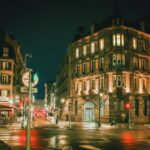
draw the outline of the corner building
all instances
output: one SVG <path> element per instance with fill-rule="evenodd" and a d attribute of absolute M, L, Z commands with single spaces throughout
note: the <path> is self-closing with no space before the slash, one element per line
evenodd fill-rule
<path fill-rule="evenodd" d="M 20 51 L 21 44 L 11 35 L 5 32 L 1 31 L 0 32 L 0 117 L 5 116 L 9 118 L 12 122 L 16 121 L 17 115 L 17 113 L 19 109 L 17 106 L 21 98 L 21 94 L 20 90 L 21 84 L 21 72 L 23 68 L 23 59 L 21 54 Z M 3 124 L 2 121 L 2 117 L 0 123 Z M 5 122 L 6 125 L 9 122 Z"/>
<path fill-rule="evenodd" d="M 93 24 L 91 27 L 91 31 L 87 34 L 83 34 L 83 28 L 79 28 L 74 40 L 69 46 L 66 55 L 68 68 L 67 72 L 68 84 L 66 100 L 66 105 L 68 105 L 68 113 L 70 108 L 72 120 L 77 121 L 93 122 L 99 120 L 99 116 L 101 122 L 111 122 L 114 120 L 117 122 L 125 123 L 130 121 L 134 123 L 146 123 L 150 122 L 150 28 L 148 28 L 148 22 L 141 20 L 129 22 L 124 19 L 119 15 L 115 15 L 109 18 L 101 24 Z"/>

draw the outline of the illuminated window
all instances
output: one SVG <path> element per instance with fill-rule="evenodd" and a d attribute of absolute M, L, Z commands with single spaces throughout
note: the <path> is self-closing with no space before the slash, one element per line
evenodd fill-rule
<path fill-rule="evenodd" d="M 99 46 L 100 50 L 104 50 L 104 38 L 103 38 L 99 40 Z"/>
<path fill-rule="evenodd" d="M 80 75 L 80 66 L 78 65 L 76 65 L 76 75 Z"/>
<path fill-rule="evenodd" d="M 83 81 L 83 90 L 85 90 L 86 92 L 87 88 L 87 82 L 85 81 Z"/>
<path fill-rule="evenodd" d="M 86 56 L 87 54 L 87 48 L 85 44 L 83 47 L 83 55 Z"/>
<path fill-rule="evenodd" d="M 3 57 L 8 57 L 9 49 L 5 47 L 3 49 Z"/>
<path fill-rule="evenodd" d="M 2 75 L 2 78 L 1 79 L 3 84 L 7 84 L 8 82 L 8 80 L 9 76 L 7 75 Z"/>
<path fill-rule="evenodd" d="M 138 90 L 138 78 L 134 78 L 134 90 Z"/>
<path fill-rule="evenodd" d="M 92 42 L 91 45 L 91 53 L 93 54 L 95 51 L 95 42 Z"/>
<path fill-rule="evenodd" d="M 146 49 L 146 45 L 144 40 L 141 40 L 141 46 L 142 50 L 145 50 Z"/>
<path fill-rule="evenodd" d="M 114 34 L 113 37 L 113 46 L 124 46 L 124 35 L 122 34 Z"/>
<path fill-rule="evenodd" d="M 100 58 L 100 63 L 99 66 L 100 64 L 99 68 L 102 69 L 104 68 L 104 58 L 102 58 L 104 57 Z"/>
<path fill-rule="evenodd" d="M 122 85 L 122 76 L 120 75 L 113 75 L 113 87 L 118 86 L 116 87 L 121 87 Z"/>
<path fill-rule="evenodd" d="M 113 66 L 120 65 L 125 65 L 125 58 L 124 54 L 113 54 Z"/>
<path fill-rule="evenodd" d="M 117 75 L 117 87 L 121 87 L 122 85 L 122 80 L 120 79 L 122 79 L 121 76 L 122 75 Z"/>
<path fill-rule="evenodd" d="M 100 80 L 100 90 L 104 90 L 104 77 L 101 77 Z"/>
<path fill-rule="evenodd" d="M 117 86 L 116 85 L 116 75 L 113 75 L 113 87 Z"/>
<path fill-rule="evenodd" d="M 78 93 L 78 87 L 79 85 L 77 81 L 75 84 L 75 93 Z"/>
<path fill-rule="evenodd" d="M 95 80 L 90 81 L 93 82 L 91 84 L 91 88 L 94 89 L 95 89 Z"/>
<path fill-rule="evenodd" d="M 1 93 L 2 98 L 3 97 L 7 97 L 8 95 L 8 91 L 6 90 L 2 90 Z"/>
<path fill-rule="evenodd" d="M 76 58 L 79 58 L 79 48 L 76 48 Z"/>
<path fill-rule="evenodd" d="M 96 65 L 95 60 L 91 60 L 91 72 L 94 72 L 96 68 Z"/>
<path fill-rule="evenodd" d="M 142 80 L 143 84 L 143 90 L 146 91 L 146 79 L 144 79 Z"/>
<path fill-rule="evenodd" d="M 133 57 L 133 65 L 134 69 L 137 69 L 138 68 L 137 61 L 137 57 Z"/>
<path fill-rule="evenodd" d="M 137 49 L 137 39 L 135 38 L 132 39 L 133 48 L 134 50 Z"/>
<path fill-rule="evenodd" d="M 2 67 L 5 71 L 6 70 L 9 68 L 9 63 L 7 62 L 2 62 Z"/>
<path fill-rule="evenodd" d="M 84 75 L 86 72 L 87 64 L 85 63 L 83 63 L 83 71 L 82 69 Z"/>

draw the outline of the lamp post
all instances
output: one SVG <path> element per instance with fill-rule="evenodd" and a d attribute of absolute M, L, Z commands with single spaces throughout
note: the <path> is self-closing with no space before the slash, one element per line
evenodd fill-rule
<path fill-rule="evenodd" d="M 71 98 L 69 98 L 69 128 L 71 128 Z"/>
<path fill-rule="evenodd" d="M 100 114 L 101 108 L 101 98 L 103 95 L 103 93 L 100 93 L 98 97 L 98 127 L 101 127 L 101 118 Z"/>
<path fill-rule="evenodd" d="M 32 58 L 32 55 L 30 54 L 25 54 L 24 63 L 24 68 L 25 72 L 27 69 L 29 72 L 29 79 L 28 94 L 28 99 L 29 97 L 28 106 L 27 121 L 27 126 L 26 131 L 27 129 L 26 134 L 26 150 L 30 150 L 30 134 L 31 120 L 31 104 L 32 94 L 31 89 L 32 91 L 31 79 L 31 75 L 32 69 L 30 69 L 26 67 L 27 65 L 27 57 Z M 25 122 L 25 111 L 23 117 L 24 119 Z M 23 106 L 25 107 L 25 105 Z M 25 110 L 25 108 L 23 109 Z"/>
<path fill-rule="evenodd" d="M 29 94 L 28 109 L 27 120 L 27 124 L 26 139 L 26 150 L 30 150 L 30 133 L 31 119 L 31 101 L 32 97 L 31 88 L 32 90 L 31 81 L 31 75 L 32 69 L 28 69 L 29 73 Z"/>
<path fill-rule="evenodd" d="M 63 97 L 61 100 L 61 111 L 59 112 L 61 112 L 60 116 L 61 114 L 61 119 L 63 115 L 63 105 L 65 101 L 65 99 Z"/>
<path fill-rule="evenodd" d="M 24 69 L 26 69 L 27 63 L 27 57 L 32 58 L 32 55 L 27 53 L 25 54 L 24 63 Z"/>

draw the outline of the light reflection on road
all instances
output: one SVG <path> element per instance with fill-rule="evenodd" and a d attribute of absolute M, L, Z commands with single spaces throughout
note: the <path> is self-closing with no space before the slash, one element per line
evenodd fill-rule
<path fill-rule="evenodd" d="M 95 149 L 110 150 L 115 150 L 113 149 L 122 150 L 147 150 L 150 145 L 150 130 L 115 130 L 111 129 L 107 130 L 107 128 L 105 131 L 100 129 L 96 130 L 97 129 L 89 130 L 82 130 L 78 129 L 74 130 L 66 130 L 58 129 L 54 130 L 50 129 L 49 130 L 39 129 L 32 129 L 31 132 L 31 144 L 32 150 L 46 150 L 51 147 L 64 147 L 69 146 L 74 147 L 73 150 L 81 150 L 84 148 L 90 148 L 94 147 Z M 2 140 L 10 145 L 14 148 L 14 150 L 23 150 L 26 144 L 26 130 L 20 130 L 22 129 L 19 130 L 9 130 L 1 131 L 0 134 L 0 140 Z"/>

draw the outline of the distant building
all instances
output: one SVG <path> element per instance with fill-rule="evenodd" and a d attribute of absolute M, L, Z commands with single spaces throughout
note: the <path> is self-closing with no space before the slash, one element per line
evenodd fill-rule
<path fill-rule="evenodd" d="M 20 43 L 11 35 L 7 33 L 1 31 L 0 34 L 0 116 L 7 116 L 13 119 L 14 119 L 17 107 L 16 108 L 15 103 L 17 103 L 20 101 L 21 97 L 20 89 L 21 83 L 21 72 L 23 68 L 23 60 L 20 51 Z"/>
<path fill-rule="evenodd" d="M 57 110 L 56 105 L 57 101 L 55 100 L 57 99 L 56 92 L 57 94 L 56 82 L 54 81 L 50 81 L 46 83 L 45 84 L 45 100 L 48 110 L 48 112 L 50 116 L 54 116 L 55 115 Z"/>
<path fill-rule="evenodd" d="M 148 19 L 141 19 L 131 22 L 125 20 L 116 6 L 113 16 L 109 18 L 100 24 L 92 24 L 90 32 L 84 34 L 84 28 L 78 28 L 78 32 L 73 41 L 68 47 L 67 51 L 62 64 L 59 69 L 56 80 L 58 101 L 58 107 L 63 107 L 62 115 L 71 114 L 72 120 L 90 122 L 101 119 L 101 122 L 111 122 L 114 120 L 118 122 L 126 122 L 130 121 L 136 123 L 145 123 L 150 122 L 150 23 Z M 64 99 L 64 103 L 61 105 L 61 99 Z"/>

